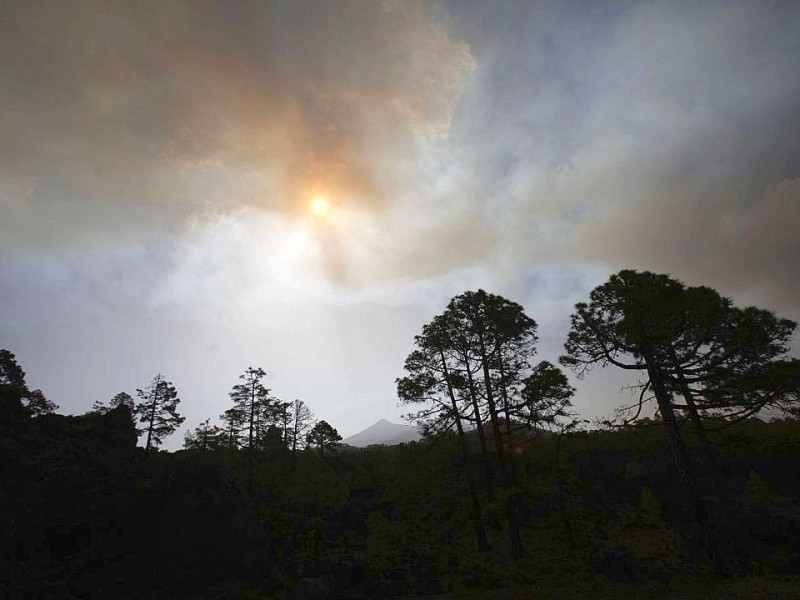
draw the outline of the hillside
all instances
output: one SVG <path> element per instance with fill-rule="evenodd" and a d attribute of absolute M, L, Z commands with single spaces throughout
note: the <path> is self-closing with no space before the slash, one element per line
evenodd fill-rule
<path fill-rule="evenodd" d="M 448 434 L 420 444 L 372 447 L 351 452 L 300 451 L 295 461 L 283 450 L 265 450 L 254 456 L 257 477 L 252 495 L 245 493 L 247 452 L 226 450 L 166 452 L 137 450 L 131 415 L 123 406 L 104 415 L 26 417 L 11 406 L 0 424 L 0 451 L 5 485 L 0 490 L 0 525 L 3 529 L 0 593 L 3 597 L 182 598 L 203 599 L 334 598 L 358 600 L 467 592 L 474 598 L 549 597 L 651 597 L 712 598 L 723 592 L 733 598 L 797 599 L 792 582 L 800 573 L 800 421 L 790 420 L 771 423 L 750 420 L 715 436 L 722 488 L 711 490 L 717 534 L 728 540 L 750 578 L 734 582 L 686 571 L 687 560 L 697 560 L 684 516 L 682 492 L 676 484 L 662 428 L 645 426 L 624 431 L 590 431 L 536 439 L 513 456 L 525 553 L 520 559 L 510 560 L 500 498 L 485 497 L 486 529 L 492 552 L 476 551 L 465 469 L 481 489 L 487 489 L 479 453 L 473 453 L 468 465 L 461 461 L 457 437 Z M 360 440 L 373 440 L 396 431 L 397 425 L 378 422 Z"/>

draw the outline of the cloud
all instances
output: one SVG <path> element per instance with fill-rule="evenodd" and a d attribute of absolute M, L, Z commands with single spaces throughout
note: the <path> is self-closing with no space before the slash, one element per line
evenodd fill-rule
<path fill-rule="evenodd" d="M 800 175 L 800 138 L 790 132 L 800 130 L 800 84 L 795 76 L 800 51 L 797 7 L 787 4 L 764 6 L 743 2 L 693 5 L 650 2 L 633 4 L 609 3 L 597 11 L 545 3 L 532 11 L 509 9 L 513 18 L 492 18 L 484 7 L 474 8 L 456 29 L 472 46 L 479 67 L 450 139 L 459 146 L 460 170 L 480 174 L 471 230 L 493 240 L 483 262 L 522 273 L 538 262 L 563 258 L 612 270 L 631 267 L 665 271 L 692 282 L 712 285 L 741 301 L 756 302 L 800 316 L 795 272 L 799 246 L 790 232 L 799 228 L 795 181 Z"/>
<path fill-rule="evenodd" d="M 305 207 L 310 194 L 322 190 L 344 204 L 371 207 L 388 205 L 406 159 L 416 146 L 447 132 L 462 84 L 474 66 L 467 44 L 450 36 L 433 9 L 420 2 L 351 2 L 335 6 L 311 2 L 181 2 L 159 3 L 89 2 L 69 7 L 60 3 L 16 3 L 4 23 L 5 95 L 9 107 L 0 155 L 5 166 L 3 176 L 17 181 L 3 191 L 10 211 L 43 212 L 56 203 L 68 205 L 59 225 L 72 227 L 70 238 L 98 227 L 84 217 L 109 205 L 107 212 L 126 212 L 129 205 L 144 205 L 146 215 L 161 212 L 167 221 L 209 202 L 223 208 L 245 204 L 293 213 Z M 45 239 L 45 233 L 29 226 L 26 235 Z"/>
<path fill-rule="evenodd" d="M 0 24 L 1 102 L 7 107 L 0 123 L 0 283 L 3 333 L 41 378 L 59 364 L 52 386 L 80 402 L 87 398 L 74 361 L 102 365 L 105 381 L 91 400 L 115 393 L 114 364 L 139 364 L 138 372 L 125 374 L 134 388 L 159 368 L 179 370 L 188 394 L 203 398 L 196 418 L 213 415 L 242 366 L 263 360 L 303 397 L 353 409 L 375 421 L 394 402 L 391 384 L 416 332 L 456 294 L 479 286 L 523 303 L 542 327 L 541 359 L 556 360 L 573 305 L 615 270 L 628 267 L 668 272 L 688 283 L 712 285 L 738 302 L 758 304 L 800 319 L 796 270 L 800 224 L 800 104 L 798 7 L 795 3 L 711 2 L 487 2 L 407 0 L 323 2 L 313 0 L 109 2 L 6 2 Z M 333 208 L 324 220 L 304 214 L 313 194 L 327 194 Z M 580 387 L 584 407 L 597 399 L 597 413 L 609 405 L 594 385 Z M 201 361 L 223 363 L 224 378 L 214 369 L 191 383 Z M 323 378 L 308 377 L 306 355 L 318 366 L 331 359 Z M 361 398 L 381 398 L 368 415 Z M 121 340 L 132 340 L 114 357 Z"/>
<path fill-rule="evenodd" d="M 122 237 L 131 244 L 147 230 L 168 235 L 176 273 L 198 268 L 197 227 L 219 228 L 215 214 L 240 218 L 246 206 L 299 218 L 314 193 L 331 196 L 339 220 L 313 230 L 327 279 L 341 286 L 387 285 L 389 281 L 436 277 L 458 269 L 492 268 L 510 278 L 539 260 L 569 259 L 664 270 L 741 293 L 758 284 L 762 300 L 786 307 L 796 295 L 788 275 L 795 247 L 768 228 L 797 223 L 789 207 L 756 238 L 739 241 L 742 218 L 759 220 L 766 192 L 798 177 L 798 139 L 785 133 L 800 128 L 800 85 L 793 76 L 798 47 L 791 6 L 766 10 L 745 2 L 680 7 L 655 1 L 594 12 L 545 4 L 532 11 L 511 7 L 496 14 L 486 7 L 459 8 L 418 2 L 354 2 L 336 6 L 312 2 L 210 3 L 84 3 L 70 10 L 59 4 L 19 3 L 4 32 L 11 114 L 0 150 L 6 166 L 0 190 L 6 239 L 41 247 L 90 243 L 105 253 Z M 173 272 L 162 289 L 178 289 Z"/>
<path fill-rule="evenodd" d="M 796 234 L 800 225 L 800 179 L 785 181 L 770 187 L 753 200 L 738 206 L 731 198 L 735 198 L 735 189 L 728 195 L 683 198 L 639 207 L 628 207 L 625 213 L 612 213 L 587 225 L 580 234 L 587 239 L 587 244 L 607 260 L 617 262 L 626 261 L 639 267 L 671 272 L 696 284 L 704 283 L 716 286 L 724 293 L 738 297 L 740 301 L 759 304 L 788 313 L 796 319 L 800 314 L 796 261 L 793 257 L 800 256 L 800 242 Z"/>

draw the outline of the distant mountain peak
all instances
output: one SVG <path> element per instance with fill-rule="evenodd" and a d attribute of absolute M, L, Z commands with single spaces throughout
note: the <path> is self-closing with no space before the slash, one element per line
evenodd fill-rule
<path fill-rule="evenodd" d="M 415 428 L 405 425 L 394 423 L 382 418 L 362 431 L 346 438 L 341 441 L 344 444 L 357 447 L 365 447 L 371 445 L 379 444 L 392 445 L 419 440 L 421 436 Z"/>

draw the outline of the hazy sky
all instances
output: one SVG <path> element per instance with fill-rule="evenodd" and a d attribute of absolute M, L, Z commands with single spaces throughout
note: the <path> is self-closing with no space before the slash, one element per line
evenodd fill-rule
<path fill-rule="evenodd" d="M 8 0 L 0 12 L 0 345 L 16 353 L 32 387 L 39 387 L 68 414 L 86 412 L 94 401 L 145 386 L 159 370 L 179 388 L 186 429 L 229 408 L 228 391 L 247 366 L 260 366 L 268 372 L 267 385 L 282 399 L 300 398 L 346 436 L 382 418 L 400 421 L 394 385 L 417 332 L 458 293 L 480 287 L 519 302 L 540 325 L 539 359 L 558 360 L 574 303 L 620 268 L 650 269 L 716 288 L 739 304 L 755 304 L 800 320 L 800 5 L 796 2 L 590 2 L 365 0 L 46 2 Z M 608 371 L 577 382 L 576 406 L 586 418 L 608 415 L 629 397 L 618 388 L 636 379 Z M 330 210 L 317 216 L 308 207 L 316 196 L 326 197 Z"/>

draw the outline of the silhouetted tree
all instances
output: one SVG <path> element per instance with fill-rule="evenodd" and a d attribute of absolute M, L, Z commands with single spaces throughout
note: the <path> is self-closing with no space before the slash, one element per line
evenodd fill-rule
<path fill-rule="evenodd" d="M 684 312 L 694 321 L 683 325 L 690 335 L 685 334 L 669 348 L 665 373 L 669 389 L 684 398 L 685 404 L 676 407 L 686 411 L 698 429 L 702 429 L 701 417 L 723 418 L 727 421 L 743 420 L 767 408 L 783 410 L 791 406 L 797 390 L 796 378 L 800 371 L 797 359 L 781 359 L 789 351 L 789 343 L 796 325 L 793 321 L 778 318 L 770 311 L 749 307 L 742 309 L 733 306 L 730 300 L 707 288 L 685 288 L 685 303 L 692 308 Z M 700 292 L 711 299 L 706 302 L 717 309 L 712 311 L 706 309 L 697 316 L 698 308 L 704 306 L 696 299 Z"/>
<path fill-rule="evenodd" d="M 290 415 L 289 442 L 293 458 L 295 457 L 299 446 L 305 443 L 306 436 L 313 426 L 313 414 L 307 405 L 301 400 L 295 399 L 291 407 Z"/>
<path fill-rule="evenodd" d="M 7 401 L 19 402 L 28 414 L 35 416 L 54 412 L 59 407 L 54 402 L 48 401 L 40 389 L 30 390 L 25 381 L 25 373 L 16 361 L 15 355 L 8 350 L 2 349 L 0 353 L 0 400 Z"/>
<path fill-rule="evenodd" d="M 27 386 L 25 382 L 25 373 L 16 361 L 15 355 L 5 348 L 0 351 L 0 383 L 3 387 L 3 391 L 7 393 L 15 393 L 20 396 L 23 391 L 27 390 Z"/>
<path fill-rule="evenodd" d="M 726 417 L 725 425 L 747 419 L 766 408 L 771 408 L 796 417 L 800 416 L 800 359 L 776 359 L 762 364 L 756 363 L 738 372 L 732 371 L 723 371 L 724 375 L 711 378 L 707 382 L 699 408 L 704 416 L 718 416 L 721 410 Z"/>
<path fill-rule="evenodd" d="M 425 404 L 424 408 L 405 417 L 422 427 L 426 434 L 445 431 L 454 425 L 459 439 L 461 458 L 467 480 L 476 532 L 476 543 L 479 551 L 488 550 L 489 544 L 481 505 L 475 480 L 470 469 L 470 452 L 461 414 L 456 397 L 456 387 L 452 370 L 461 365 L 454 366 L 449 345 L 445 316 L 436 316 L 431 323 L 423 326 L 422 334 L 414 337 L 415 349 L 406 359 L 404 366 L 407 375 L 396 380 L 398 396 L 402 404 Z"/>
<path fill-rule="evenodd" d="M 135 407 L 135 412 L 139 417 L 139 421 L 146 426 L 139 431 L 147 434 L 145 450 L 161 445 L 165 437 L 173 433 L 186 419 L 178 414 L 177 406 L 180 402 L 177 391 L 174 386 L 159 373 L 153 380 L 150 386 L 143 390 L 137 388 L 137 394 L 141 400 Z"/>
<path fill-rule="evenodd" d="M 133 398 L 125 392 L 120 392 L 108 401 L 108 404 L 102 401 L 97 401 L 93 404 L 91 413 L 106 414 L 111 410 L 119 406 L 126 406 L 130 410 L 132 415 L 135 408 L 135 402 Z"/>
<path fill-rule="evenodd" d="M 259 423 L 257 447 L 263 449 L 279 447 L 288 453 L 290 449 L 290 443 L 289 439 L 291 415 L 290 410 L 293 403 L 281 401 L 277 398 L 270 397 L 268 402 L 260 409 L 258 419 Z"/>
<path fill-rule="evenodd" d="M 291 408 L 293 404 L 292 402 L 285 402 L 280 400 L 276 400 L 272 413 L 272 417 L 276 426 L 279 430 L 281 435 L 281 446 L 289 452 L 291 446 L 290 437 Z"/>
<path fill-rule="evenodd" d="M 23 396 L 23 405 L 33 417 L 51 413 L 58 409 L 58 405 L 47 399 L 41 390 L 37 389 L 28 391 L 27 395 Z"/>
<path fill-rule="evenodd" d="M 683 396 L 684 404 L 672 403 L 672 409 L 686 412 L 696 426 L 701 416 L 730 419 L 746 418 L 764 409 L 785 407 L 792 399 L 797 361 L 783 359 L 796 324 L 788 319 L 778 319 L 772 312 L 750 307 L 741 310 L 709 287 L 688 287 L 665 275 L 624 270 L 593 291 L 591 304 L 578 304 L 563 363 L 581 373 L 595 364 L 611 364 L 625 369 L 648 371 L 648 364 L 657 366 L 665 394 Z M 743 395 L 745 388 L 752 393 Z"/>
<path fill-rule="evenodd" d="M 245 414 L 237 407 L 233 407 L 226 410 L 219 418 L 223 423 L 223 429 L 225 433 L 225 442 L 224 446 L 231 449 L 238 449 L 242 444 L 246 421 Z"/>
<path fill-rule="evenodd" d="M 764 408 L 769 398 L 754 392 L 741 394 L 742 384 L 748 377 L 761 373 L 752 379 L 755 390 L 771 383 L 763 374 L 781 365 L 772 360 L 788 350 L 787 343 L 795 325 L 792 321 L 776 319 L 771 313 L 754 308 L 736 309 L 729 300 L 707 287 L 689 288 L 666 275 L 623 270 L 592 291 L 589 303 L 578 303 L 571 319 L 572 327 L 565 345 L 567 354 L 560 360 L 581 374 L 596 364 L 647 373 L 646 389 L 652 390 L 667 434 L 679 477 L 689 495 L 700 530 L 701 545 L 706 552 L 714 552 L 708 526 L 708 509 L 676 416 L 676 410 L 685 410 L 694 424 L 707 455 L 709 450 L 700 416 L 705 413 L 723 416 Z M 674 400 L 675 395 L 682 395 L 686 403 L 679 405 Z"/>
<path fill-rule="evenodd" d="M 254 458 L 255 444 L 258 440 L 260 431 L 264 428 L 274 401 L 269 396 L 269 390 L 261 384 L 261 380 L 266 374 L 263 369 L 250 367 L 239 377 L 244 383 L 235 385 L 230 393 L 230 397 L 234 404 L 235 412 L 244 419 L 244 428 L 247 433 L 248 467 L 248 474 L 247 485 L 248 493 L 252 493 L 253 485 Z"/>
<path fill-rule="evenodd" d="M 204 451 L 215 450 L 226 445 L 226 432 L 221 428 L 215 425 L 210 425 L 210 420 L 207 419 L 199 424 L 194 431 L 186 433 L 184 439 L 184 448 L 188 450 L 191 449 L 196 449 Z"/>
<path fill-rule="evenodd" d="M 570 410 L 571 406 L 571 400 L 576 390 L 569 384 L 566 376 L 562 370 L 547 361 L 542 361 L 533 368 L 530 373 L 522 382 L 523 386 L 518 400 L 509 406 L 508 415 L 509 421 L 513 420 L 528 431 L 532 428 L 539 429 L 551 428 L 560 431 L 574 427 L 573 419 L 574 415 Z"/>
<path fill-rule="evenodd" d="M 534 421 L 541 425 L 566 416 L 572 389 L 558 369 L 546 362 L 534 369 L 530 361 L 535 352 L 537 326 L 520 305 L 497 295 L 478 290 L 466 292 L 452 299 L 444 312 L 423 328 L 423 334 L 415 339 L 416 349 L 407 358 L 405 366 L 408 375 L 397 380 L 399 396 L 404 403 L 426 404 L 425 408 L 408 416 L 432 431 L 455 427 L 463 439 L 463 421 L 475 423 L 486 473 L 487 492 L 492 498 L 495 478 L 493 462 L 497 465 L 504 485 L 509 489 L 506 506 L 512 554 L 516 558 L 523 554 L 519 500 L 515 471 L 507 449 L 515 429 L 525 428 L 530 431 Z M 494 452 L 488 448 L 485 426 L 488 422 Z M 474 510 L 479 514 L 479 503 L 473 499 Z"/>
<path fill-rule="evenodd" d="M 315 424 L 306 437 L 307 445 L 318 448 L 321 455 L 324 449 L 333 449 L 342 438 L 338 431 L 325 421 L 321 420 Z"/>
<path fill-rule="evenodd" d="M 500 296 L 480 290 L 476 292 L 466 292 L 452 299 L 447 308 L 448 322 L 452 328 L 451 339 L 462 348 L 468 385 L 475 405 L 476 387 L 482 397 L 493 435 L 496 461 L 505 485 L 511 488 L 516 488 L 515 475 L 506 451 L 499 415 L 502 409 L 507 413 L 506 424 L 510 427 L 511 409 L 516 404 L 512 397 L 517 395 L 523 385 L 522 378 L 530 368 L 530 360 L 535 353 L 537 325 L 533 319 L 527 316 L 520 305 Z M 512 556 L 516 558 L 523 554 L 520 518 L 517 493 L 510 493 L 506 505 Z M 477 377 L 473 377 L 468 362 L 470 358 L 481 367 Z M 476 409 L 476 418 L 480 415 Z"/>

